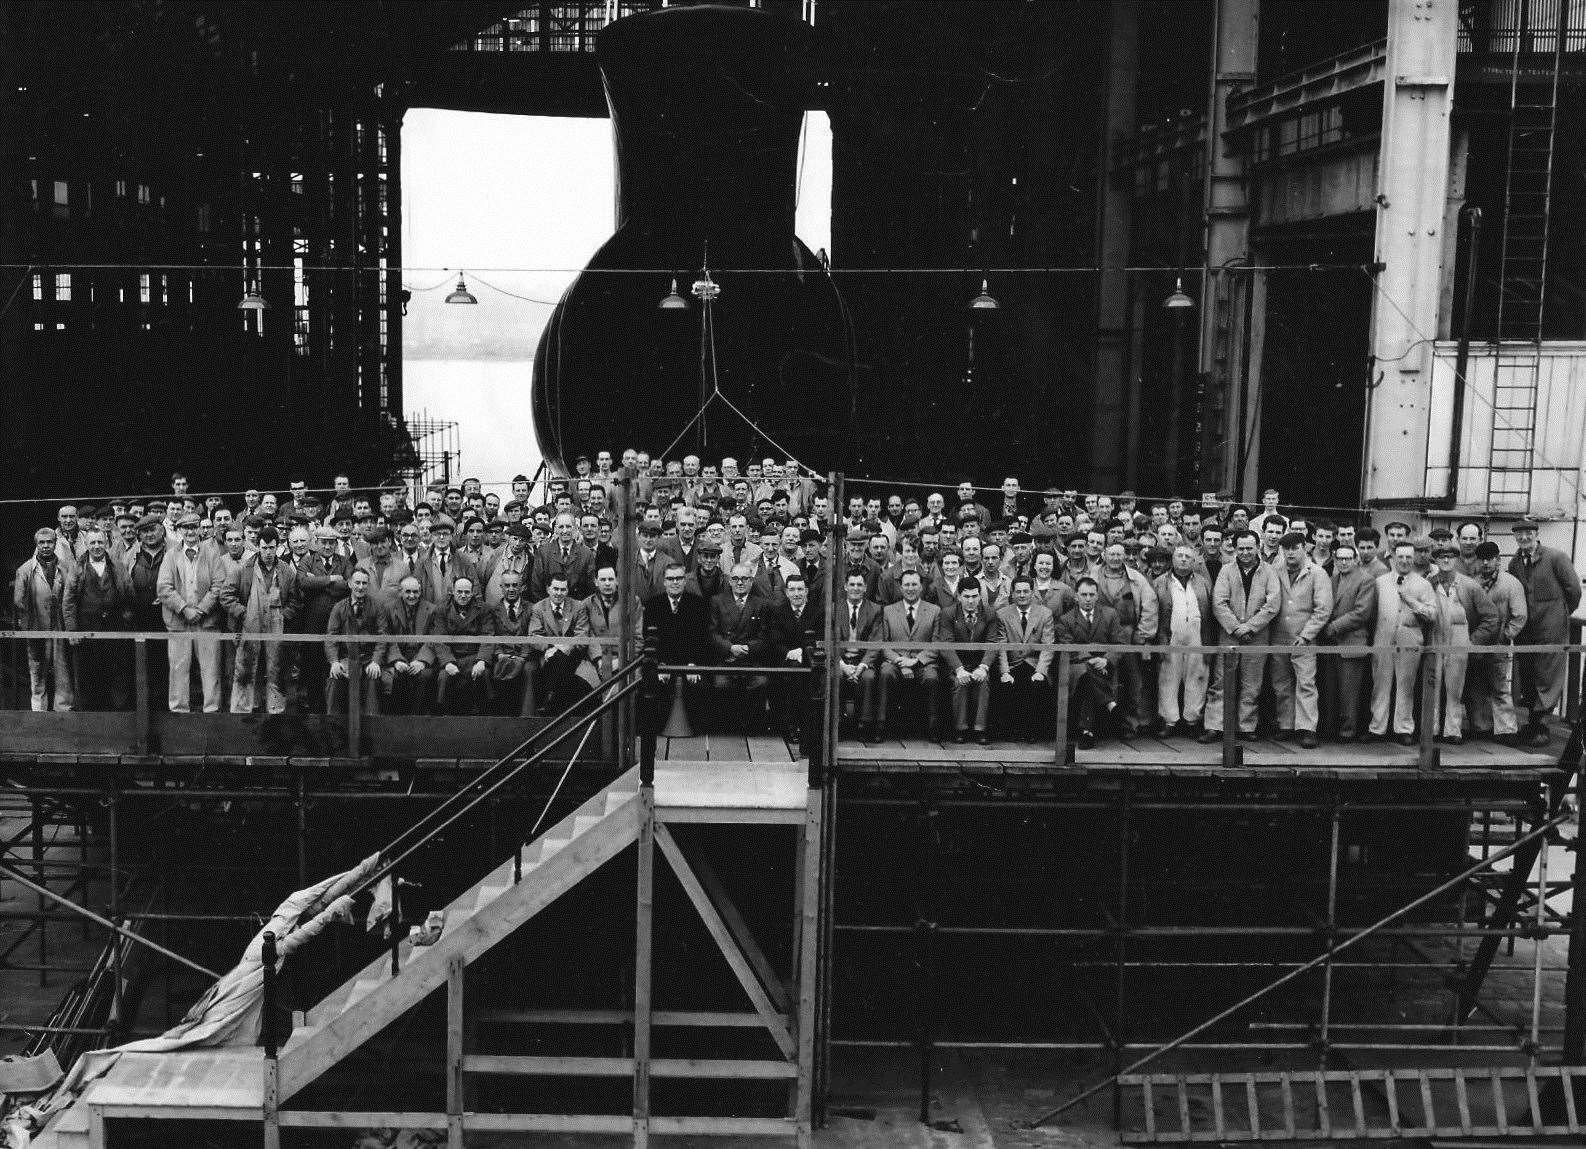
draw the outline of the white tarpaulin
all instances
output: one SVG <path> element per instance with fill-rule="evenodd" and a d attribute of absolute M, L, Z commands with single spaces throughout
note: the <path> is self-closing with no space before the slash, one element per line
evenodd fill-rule
<path fill-rule="evenodd" d="M 197 1047 L 252 1046 L 260 1037 L 263 1000 L 262 946 L 265 932 L 273 932 L 277 940 L 278 965 L 334 921 L 353 922 L 351 890 L 378 866 L 379 855 L 371 855 L 355 867 L 287 897 L 249 943 L 239 963 L 212 986 L 175 1026 L 161 1035 L 81 1056 L 58 1087 L 47 1098 L 9 1114 L 0 1128 L 0 1145 L 8 1149 L 25 1149 L 32 1134 L 43 1127 L 53 1115 L 68 1107 L 89 1083 L 109 1072 L 123 1052 L 159 1053 Z"/>

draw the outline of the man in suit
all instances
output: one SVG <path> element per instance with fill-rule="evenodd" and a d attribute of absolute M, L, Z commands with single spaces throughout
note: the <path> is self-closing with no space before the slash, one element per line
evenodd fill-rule
<path fill-rule="evenodd" d="M 1047 607 L 1033 601 L 1033 580 L 1029 574 L 1015 574 L 1010 583 L 1010 600 L 996 611 L 1002 636 L 1007 644 L 998 653 L 999 682 L 1005 689 L 1007 703 L 1004 708 L 1009 733 L 1031 742 L 1044 734 L 1051 725 L 1050 669 L 1055 652 L 1032 650 L 1030 644 L 1049 644 L 1054 641 L 1055 621 Z"/>
<path fill-rule="evenodd" d="M 569 595 L 576 599 L 586 596 L 592 589 L 594 569 L 594 553 L 577 538 L 576 518 L 570 513 L 562 513 L 554 519 L 551 539 L 539 547 L 535 554 L 530 582 L 530 600 L 537 603 L 547 597 L 551 578 L 560 574 L 566 582 Z"/>
<path fill-rule="evenodd" d="M 367 714 L 378 713 L 378 686 L 383 672 L 378 656 L 384 644 L 373 640 L 387 632 L 382 610 L 371 594 L 371 578 L 367 568 L 356 567 L 348 578 L 349 595 L 335 604 L 327 624 L 324 647 L 329 670 L 326 701 L 327 713 L 346 713 L 350 690 L 348 682 L 352 676 L 362 675 L 360 709 Z M 349 639 L 360 639 L 355 648 Z"/>
<path fill-rule="evenodd" d="M 1339 652 L 1323 658 L 1321 704 L 1323 730 L 1335 731 L 1340 741 L 1353 742 L 1357 736 L 1364 676 L 1376 611 L 1376 579 L 1361 567 L 1358 549 L 1352 544 L 1340 544 L 1333 549 L 1333 615 L 1323 628 L 1321 640 Z"/>
<path fill-rule="evenodd" d="M 353 567 L 330 548 L 336 537 L 334 530 L 327 527 L 309 529 L 295 526 L 288 541 L 303 603 L 297 626 L 306 634 L 323 634 L 335 604 L 349 595 L 348 580 Z M 299 701 L 304 712 L 322 712 L 330 668 L 321 646 L 311 644 L 297 649 Z"/>
<path fill-rule="evenodd" d="M 839 649 L 838 670 L 842 694 L 855 700 L 860 737 L 868 743 L 879 742 L 881 717 L 885 714 L 886 700 L 880 686 L 878 650 L 844 646 Z M 866 597 L 867 575 L 863 570 L 850 570 L 845 579 L 844 598 L 837 608 L 836 632 L 838 643 L 875 641 L 882 637 L 881 608 Z"/>
<path fill-rule="evenodd" d="M 429 529 L 430 544 L 416 555 L 415 567 L 424 588 L 424 597 L 442 613 L 451 605 L 453 588 L 458 577 L 467 577 L 472 585 L 484 586 L 476 565 L 454 545 L 456 529 L 455 521 L 447 514 L 437 514 L 432 518 Z"/>
<path fill-rule="evenodd" d="M 478 715 L 485 712 L 489 696 L 489 675 L 496 647 L 468 640 L 495 634 L 494 617 L 475 596 L 475 584 L 468 576 L 460 575 L 454 580 L 451 602 L 434 616 L 431 645 L 439 672 L 438 702 L 442 710 L 450 713 Z"/>
<path fill-rule="evenodd" d="M 1171 568 L 1152 583 L 1158 605 L 1158 627 L 1156 641 L 1160 649 L 1157 679 L 1157 710 L 1167 735 L 1186 734 L 1202 722 L 1209 676 L 1207 655 L 1180 651 L 1172 648 L 1215 644 L 1216 624 L 1211 605 L 1211 587 L 1207 576 L 1197 569 L 1199 556 L 1192 545 L 1182 542 L 1174 548 Z"/>
<path fill-rule="evenodd" d="M 492 668 L 494 707 L 498 713 L 526 718 L 534 713 L 536 698 L 534 679 L 536 652 L 527 645 L 504 645 L 496 646 L 497 655 Z M 492 585 L 498 587 L 501 598 L 494 608 L 496 634 L 502 636 L 527 637 L 531 619 L 531 605 L 524 596 L 525 576 L 521 570 L 508 569 L 495 572 Z"/>
<path fill-rule="evenodd" d="M 660 548 L 673 560 L 683 563 L 687 573 L 692 573 L 697 564 L 697 536 L 699 521 L 698 513 L 690 506 L 677 508 L 675 520 L 676 528 L 676 536 L 663 540 Z"/>
<path fill-rule="evenodd" d="M 1565 643 L 1569 641 L 1569 620 L 1582 598 L 1582 579 L 1564 553 L 1538 543 L 1539 523 L 1524 518 L 1511 528 L 1519 550 L 1507 568 L 1524 589 L 1527 606 L 1527 619 L 1517 641 L 1522 645 L 1531 644 Z M 1527 725 L 1519 734 L 1531 746 L 1548 745 L 1547 716 L 1557 707 L 1564 689 L 1567 673 L 1567 657 L 1562 651 L 1521 654 L 1516 659 L 1517 682 L 1516 703 L 1528 712 Z"/>
<path fill-rule="evenodd" d="M 1391 716 L 1396 739 L 1404 746 L 1413 745 L 1417 709 L 1415 687 L 1426 630 L 1435 624 L 1439 611 L 1432 589 L 1425 579 L 1414 571 L 1415 546 L 1405 539 L 1395 544 L 1391 556 L 1392 570 L 1377 577 L 1377 616 L 1374 640 L 1372 713 L 1368 736 L 1375 741 L 1386 737 Z"/>
<path fill-rule="evenodd" d="M 506 528 L 506 542 L 498 553 L 486 584 L 485 599 L 486 605 L 493 608 L 500 605 L 505 598 L 502 583 L 506 574 L 513 573 L 519 575 L 520 598 L 525 594 L 532 575 L 534 553 L 531 543 L 532 534 L 529 528 L 521 523 L 515 523 Z"/>
<path fill-rule="evenodd" d="M 773 654 L 779 666 L 809 666 L 812 648 L 822 639 L 823 625 L 819 609 L 810 601 L 809 588 L 802 573 L 791 573 L 783 581 L 781 597 L 770 607 L 770 627 L 773 637 Z M 800 738 L 800 717 L 803 713 L 803 697 L 808 693 L 809 683 L 802 676 L 784 675 L 775 677 L 775 692 L 778 698 L 773 710 L 781 722 L 784 735 L 790 742 Z"/>
<path fill-rule="evenodd" d="M 548 578 L 545 597 L 531 607 L 528 637 L 549 640 L 544 644 L 533 644 L 537 651 L 539 699 L 542 712 L 561 713 L 599 683 L 598 676 L 587 660 L 588 644 L 581 640 L 588 637 L 588 621 L 580 602 L 571 597 L 569 576 L 554 570 Z"/>
<path fill-rule="evenodd" d="M 394 554 L 394 539 L 389 528 L 382 526 L 374 526 L 368 532 L 364 540 L 368 549 L 368 555 L 360 562 L 370 574 L 370 594 L 382 610 L 389 608 L 398 599 L 401 580 L 408 572 Z"/>
<path fill-rule="evenodd" d="M 1121 655 L 1117 650 L 1091 650 L 1070 653 L 1071 695 L 1070 720 L 1078 749 L 1089 749 L 1095 746 L 1098 725 L 1116 708 L 1116 664 Z M 1057 643 L 1111 645 L 1124 643 L 1123 629 L 1115 609 L 1101 602 L 1098 582 L 1089 576 L 1080 576 L 1074 582 L 1075 606 L 1058 620 L 1055 636 Z"/>
<path fill-rule="evenodd" d="M 763 665 L 773 646 L 769 603 L 753 584 L 753 563 L 741 561 L 732 566 L 728 578 L 728 589 L 710 601 L 711 614 L 710 635 L 714 663 L 721 666 L 746 667 Z M 718 696 L 718 714 L 729 714 L 732 700 L 741 695 L 743 709 L 750 730 L 758 729 L 763 721 L 767 675 L 716 675 L 713 686 Z"/>
<path fill-rule="evenodd" d="M 393 636 L 378 656 L 383 670 L 381 686 L 387 713 L 402 714 L 428 713 L 433 705 L 436 654 L 424 637 L 433 633 L 436 608 L 423 597 L 422 581 L 418 575 L 409 575 L 401 580 L 397 601 L 387 611 L 387 634 Z"/>
<path fill-rule="evenodd" d="M 696 594 L 687 591 L 687 568 L 681 560 L 672 558 L 665 562 L 662 579 L 663 590 L 645 602 L 643 613 L 644 632 L 647 641 L 653 637 L 656 643 L 659 661 L 664 665 L 697 667 L 708 663 L 710 613 L 708 604 Z M 671 690 L 675 688 L 675 678 L 666 682 L 667 689 L 660 713 L 652 716 L 657 731 L 670 705 Z M 687 684 L 696 687 L 700 680 L 699 674 L 685 673 Z"/>
<path fill-rule="evenodd" d="M 1294 653 L 1274 656 L 1271 661 L 1280 739 L 1298 731 L 1301 746 L 1310 749 L 1317 746 L 1318 700 L 1315 653 L 1311 649 L 1332 614 L 1333 604 L 1331 580 L 1306 551 L 1306 535 L 1291 531 L 1279 538 L 1280 560 L 1274 567 L 1278 578 L 1280 605 L 1272 626 L 1272 644 L 1292 646 Z"/>
<path fill-rule="evenodd" d="M 86 552 L 67 577 L 62 608 L 67 631 L 114 631 L 126 629 L 132 622 L 131 592 L 127 574 L 109 552 L 106 533 L 98 528 L 84 531 Z M 84 644 L 80 637 L 69 641 L 77 648 L 76 703 L 78 709 L 126 709 L 131 705 L 130 644 L 119 641 L 94 640 Z"/>
<path fill-rule="evenodd" d="M 622 610 L 618 600 L 619 575 L 616 566 L 608 563 L 597 567 L 595 578 L 595 591 L 582 602 L 590 639 L 605 638 L 615 639 L 620 637 Z M 605 682 L 610 678 L 623 656 L 616 645 L 592 642 L 588 648 L 588 659 L 598 681 Z"/>
<path fill-rule="evenodd" d="M 882 610 L 884 641 L 898 644 L 885 649 L 879 671 L 883 690 L 893 699 L 904 682 L 914 685 L 924 696 L 928 737 L 942 737 L 942 677 L 936 650 L 917 644 L 932 641 L 941 607 L 925 599 L 923 579 L 920 570 L 906 569 L 896 579 L 901 598 Z"/>
<path fill-rule="evenodd" d="M 218 586 L 223 570 L 217 556 L 201 548 L 200 517 L 192 512 L 179 518 L 180 545 L 166 552 L 157 581 L 157 596 L 161 604 L 166 629 L 170 631 L 168 701 L 170 711 L 183 714 L 190 709 L 190 679 L 195 649 L 202 686 L 204 712 L 217 712 L 221 707 Z"/>
<path fill-rule="evenodd" d="M 963 650 L 949 646 L 940 652 L 951 686 L 955 740 L 961 743 L 968 741 L 972 733 L 982 746 L 990 742 L 988 730 L 991 670 L 995 663 L 995 651 Z M 957 583 L 957 602 L 941 612 L 937 619 L 935 637 L 937 642 L 997 643 L 1001 637 L 999 622 L 994 614 L 982 604 L 979 581 L 966 576 Z"/>
<path fill-rule="evenodd" d="M 635 571 L 635 594 L 639 602 L 643 603 L 664 591 L 663 581 L 664 569 L 671 558 L 660 549 L 661 527 L 656 523 L 647 523 L 640 524 L 638 532 L 639 545 L 636 552 Z"/>
<path fill-rule="evenodd" d="M 1256 532 L 1242 529 L 1234 533 L 1235 562 L 1224 564 L 1213 591 L 1213 611 L 1223 642 L 1244 646 L 1268 644 L 1271 623 L 1281 607 L 1281 593 L 1275 569 L 1261 560 Z M 1220 671 L 1221 659 L 1207 696 L 1204 718 L 1205 731 L 1198 740 L 1205 743 L 1219 741 L 1223 728 L 1223 691 L 1238 690 L 1239 738 L 1253 741 L 1258 717 L 1258 701 L 1266 659 L 1265 654 L 1243 653 L 1238 657 L 1236 682 L 1225 682 Z"/>

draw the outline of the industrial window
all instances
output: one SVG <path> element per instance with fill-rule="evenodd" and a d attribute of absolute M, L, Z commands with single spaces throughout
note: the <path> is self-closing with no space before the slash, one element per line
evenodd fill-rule
<path fill-rule="evenodd" d="M 146 304 L 151 301 L 151 276 L 147 273 L 140 273 L 139 278 L 139 299 L 140 303 Z"/>
<path fill-rule="evenodd" d="M 72 297 L 72 286 L 70 273 L 56 273 L 55 278 L 54 288 L 55 300 L 63 302 L 70 301 Z"/>
<path fill-rule="evenodd" d="M 150 202 L 151 198 L 151 190 L 149 186 L 145 184 L 139 184 L 137 187 L 137 202 L 141 205 L 147 206 Z"/>
<path fill-rule="evenodd" d="M 59 180 L 53 182 L 53 214 L 58 218 L 68 218 L 70 214 L 70 205 L 69 186 L 67 181 Z"/>
<path fill-rule="evenodd" d="M 115 195 L 119 198 L 126 198 L 128 185 L 126 179 L 119 179 L 115 181 Z"/>
<path fill-rule="evenodd" d="M 32 297 L 35 302 L 44 300 L 43 283 L 43 275 L 36 273 L 32 277 Z"/>

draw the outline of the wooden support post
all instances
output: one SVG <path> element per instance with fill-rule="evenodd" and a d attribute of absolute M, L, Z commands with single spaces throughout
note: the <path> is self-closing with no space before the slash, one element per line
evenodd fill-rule
<path fill-rule="evenodd" d="M 1581 843 L 1578 829 L 1574 850 L 1571 888 L 1572 900 L 1568 919 L 1569 927 L 1566 974 L 1564 993 L 1565 1016 L 1562 1046 L 1562 1060 L 1565 1065 L 1586 1065 L 1586 857 L 1586 843 Z M 1580 804 L 1586 800 L 1586 770 L 1576 769 L 1575 780 L 1577 810 L 1586 809 Z M 1578 753 L 1580 747 L 1580 734 L 1578 726 L 1571 742 Z M 1566 1091 L 1572 1087 L 1572 1083 L 1565 1081 Z"/>
<path fill-rule="evenodd" d="M 264 1051 L 262 1111 L 263 1143 L 264 1149 L 280 1149 L 279 1104 L 279 1066 L 276 1024 L 277 1002 L 276 978 L 277 946 L 274 931 L 266 931 L 263 935 L 260 954 L 262 983 L 261 1028 L 261 1042 Z"/>
<path fill-rule="evenodd" d="M 447 968 L 447 1052 L 446 1059 L 447 1149 L 463 1149 L 464 1141 L 464 1009 L 465 961 L 461 954 L 450 957 Z"/>
<path fill-rule="evenodd" d="M 813 1136 L 817 1007 L 820 969 L 819 964 L 822 834 L 822 792 L 812 787 L 807 796 L 807 805 L 800 850 L 800 900 L 796 933 L 798 944 L 796 971 L 797 1015 L 797 1072 L 794 1111 L 799 1149 L 807 1149 Z"/>
<path fill-rule="evenodd" d="M 1060 767 L 1072 764 L 1075 760 L 1069 732 L 1069 713 L 1072 684 L 1071 655 L 1065 651 L 1056 655 L 1053 663 L 1055 676 L 1055 731 L 1054 764 Z"/>
<path fill-rule="evenodd" d="M 1326 929 L 1326 947 L 1327 959 L 1324 968 L 1319 1030 L 1320 1070 L 1326 1070 L 1330 1038 L 1331 1007 L 1334 975 L 1333 952 L 1336 946 L 1338 922 L 1337 917 L 1339 874 L 1341 856 L 1341 827 L 1342 811 L 1336 797 L 1331 814 Z"/>
<path fill-rule="evenodd" d="M 147 640 L 140 638 L 134 640 L 134 747 L 136 754 L 145 755 L 151 753 L 151 711 Z"/>
<path fill-rule="evenodd" d="M 635 474 L 634 468 L 625 465 L 618 471 L 616 480 L 617 520 L 615 537 L 618 549 L 618 628 L 619 646 L 610 654 L 613 668 L 625 664 L 635 653 L 637 599 L 634 590 L 636 583 L 637 542 L 636 527 L 632 510 L 632 485 Z M 618 706 L 616 721 L 616 757 L 620 771 L 626 772 L 634 766 L 636 751 L 636 702 L 631 696 Z M 601 658 L 608 657 L 604 650 Z"/>
<path fill-rule="evenodd" d="M 650 1129 L 650 1079 L 652 1004 L 652 959 L 655 822 L 653 785 L 646 783 L 640 789 L 640 823 L 637 844 L 637 916 L 636 921 L 633 1055 L 634 1065 L 633 1092 L 633 1138 L 636 1149 L 646 1149 Z"/>
<path fill-rule="evenodd" d="M 1440 675 L 1444 656 L 1436 653 L 1423 653 L 1421 657 L 1420 726 L 1418 768 L 1424 770 L 1436 769 L 1440 764 L 1436 739 L 1438 731 L 1438 714 L 1441 690 Z"/>
<path fill-rule="evenodd" d="M 754 938 L 746 921 L 712 866 L 701 858 L 693 861 L 693 867 L 704 891 L 717 910 L 729 932 L 758 976 L 768 995 L 779 1010 L 791 1012 L 793 1004 L 787 988 Z"/>
<path fill-rule="evenodd" d="M 1240 663 L 1240 653 L 1237 648 L 1226 648 L 1222 653 L 1222 700 L 1223 713 L 1222 764 L 1225 768 L 1235 768 L 1242 765 L 1242 749 L 1238 742 L 1239 725 Z"/>
<path fill-rule="evenodd" d="M 348 672 L 346 698 L 347 702 L 347 756 L 354 758 L 362 757 L 362 697 L 364 685 L 355 636 L 349 636 L 347 647 L 347 668 Z"/>

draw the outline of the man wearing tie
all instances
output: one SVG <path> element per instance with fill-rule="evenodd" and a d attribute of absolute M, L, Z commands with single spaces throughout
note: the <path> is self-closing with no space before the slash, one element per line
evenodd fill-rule
<path fill-rule="evenodd" d="M 879 650 L 844 647 L 840 651 L 839 666 L 841 690 L 855 700 L 860 737 L 868 743 L 880 742 L 880 716 L 885 713 L 886 701 L 879 687 Z M 872 641 L 882 637 L 881 608 L 866 597 L 867 575 L 862 570 L 852 570 L 846 576 L 844 601 L 838 606 L 837 639 L 839 643 Z"/>
<path fill-rule="evenodd" d="M 941 707 L 941 672 L 936 650 L 914 644 L 931 641 L 941 609 L 938 605 L 925 599 L 922 574 L 917 570 L 905 569 L 897 579 L 901 598 L 883 609 L 883 631 L 886 642 L 899 644 L 885 649 L 879 671 L 884 692 L 896 692 L 902 683 L 909 683 L 922 692 L 925 703 L 928 737 L 943 737 Z"/>
<path fill-rule="evenodd" d="M 491 676 L 495 687 L 494 710 L 510 716 L 533 716 L 535 704 L 534 668 L 535 652 L 525 645 L 499 645 Z M 530 631 L 530 605 L 523 595 L 524 575 L 520 570 L 497 570 L 493 577 L 502 599 L 494 608 L 496 633 L 502 636 L 525 637 Z"/>
<path fill-rule="evenodd" d="M 551 574 L 547 587 L 547 596 L 531 609 L 528 637 L 555 640 L 539 648 L 539 685 L 542 709 L 558 714 L 598 684 L 598 678 L 587 662 L 587 643 L 573 640 L 587 638 L 588 624 L 580 603 L 571 599 L 568 577 L 558 572 Z"/>
<path fill-rule="evenodd" d="M 783 595 L 772 607 L 770 623 L 781 666 L 809 666 L 810 649 L 820 640 L 823 629 L 819 610 L 810 602 L 809 587 L 801 573 L 788 574 L 783 586 Z M 791 742 L 800 739 L 799 716 L 802 712 L 801 702 L 804 680 L 797 676 L 777 676 L 780 714 L 785 738 Z"/>
<path fill-rule="evenodd" d="M 441 513 L 433 518 L 430 525 L 431 544 L 420 559 L 420 571 L 425 589 L 425 598 L 444 613 L 451 604 L 456 578 L 467 577 L 471 585 L 483 587 L 476 566 L 453 546 L 456 524 L 450 516 Z"/>
<path fill-rule="evenodd" d="M 1033 581 L 1027 573 L 1013 576 L 1010 586 L 1011 600 L 998 609 L 997 615 L 1004 640 L 1009 644 L 998 652 L 998 678 L 1007 699 L 1004 710 L 1008 732 L 1023 741 L 1033 741 L 1050 727 L 1050 672 L 1054 651 L 1030 649 L 1032 644 L 1049 644 L 1054 641 L 1055 621 L 1047 607 L 1033 601 Z"/>
<path fill-rule="evenodd" d="M 1121 652 L 1097 650 L 1070 654 L 1072 685 L 1070 707 L 1077 749 L 1094 748 L 1098 723 L 1116 708 L 1114 669 Z M 1099 586 L 1094 578 L 1082 575 L 1075 583 L 1076 606 L 1063 615 L 1056 629 L 1056 642 L 1064 644 L 1083 644 L 1112 645 L 1124 642 L 1123 630 L 1116 610 L 1100 602 Z"/>
<path fill-rule="evenodd" d="M 995 660 L 995 651 L 959 649 L 949 646 L 940 652 L 951 684 L 955 740 L 961 743 L 969 741 L 971 729 L 981 746 L 989 743 L 990 672 Z M 995 615 L 983 606 L 979 581 L 966 575 L 958 582 L 956 603 L 941 612 L 936 622 L 935 638 L 937 642 L 995 643 L 1001 639 L 1000 625 Z"/>
<path fill-rule="evenodd" d="M 379 658 L 383 668 L 382 690 L 386 697 L 386 713 L 403 714 L 427 713 L 432 705 L 436 655 L 430 644 L 422 639 L 435 630 L 436 607 L 423 599 L 421 579 L 416 575 L 409 575 L 400 581 L 397 601 L 388 611 L 387 634 L 399 637 L 387 643 Z"/>
<path fill-rule="evenodd" d="M 370 594 L 371 578 L 367 568 L 356 567 L 348 578 L 349 596 L 335 603 L 327 624 L 325 649 L 329 670 L 326 698 L 326 713 L 341 713 L 347 710 L 349 692 L 348 679 L 354 675 L 362 675 L 360 707 L 364 714 L 378 713 L 378 685 L 383 671 L 378 657 L 384 644 L 371 640 L 388 632 L 379 606 Z M 346 640 L 354 637 L 360 639 L 356 646 Z"/>
<path fill-rule="evenodd" d="M 553 522 L 553 537 L 537 549 L 530 582 L 530 598 L 537 603 L 547 597 L 551 579 L 558 574 L 566 581 L 569 594 L 575 598 L 583 598 L 592 590 L 594 553 L 577 538 L 577 523 L 572 513 L 561 513 Z"/>
<path fill-rule="evenodd" d="M 1406 746 L 1414 745 L 1414 729 L 1416 718 L 1416 683 L 1425 631 L 1436 623 L 1440 612 L 1429 582 L 1414 571 L 1415 547 L 1409 540 L 1401 540 L 1393 545 L 1391 571 L 1376 578 L 1377 608 L 1373 663 L 1373 692 L 1368 740 L 1386 739 L 1390 713 L 1397 742 Z"/>
<path fill-rule="evenodd" d="M 1518 549 L 1507 570 L 1522 586 L 1527 606 L 1527 618 L 1517 640 L 1521 645 L 1569 642 L 1569 619 L 1581 602 L 1582 580 L 1565 553 L 1538 543 L 1539 524 L 1528 518 L 1517 522 L 1512 529 Z M 1529 719 L 1519 735 L 1529 746 L 1547 746 L 1549 735 L 1546 723 L 1563 694 L 1567 678 L 1567 657 L 1562 651 L 1519 654 L 1515 659 L 1516 678 L 1515 703 L 1526 710 Z"/>
<path fill-rule="evenodd" d="M 716 665 L 744 667 L 763 664 L 771 645 L 768 602 L 753 584 L 753 564 L 742 560 L 730 568 L 727 590 L 712 600 L 710 639 Z M 765 675 L 716 675 L 714 683 L 715 690 L 731 699 L 741 691 L 748 727 L 752 730 L 760 728 L 765 708 L 764 696 L 767 680 Z M 719 713 L 731 713 L 729 706 L 718 707 Z"/>

